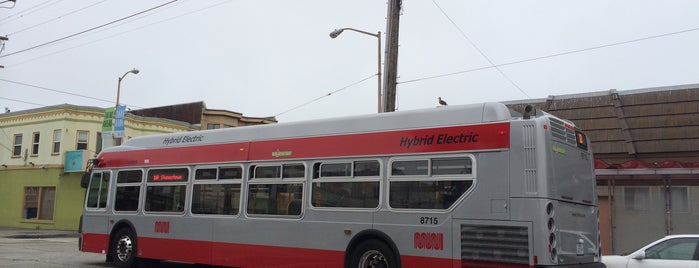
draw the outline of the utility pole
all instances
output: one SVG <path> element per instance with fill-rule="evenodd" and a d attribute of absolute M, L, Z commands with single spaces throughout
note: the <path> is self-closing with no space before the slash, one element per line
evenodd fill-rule
<path fill-rule="evenodd" d="M 402 0 L 388 0 L 388 7 L 387 23 L 386 36 L 385 60 L 384 73 L 384 87 L 383 85 L 384 94 L 382 94 L 383 100 L 383 105 L 382 112 L 391 112 L 395 111 L 396 96 L 397 74 L 398 45 L 399 35 L 399 17 L 402 4 Z"/>
<path fill-rule="evenodd" d="M 10 40 L 5 36 L 0 36 L 0 53 L 1 53 L 3 49 L 4 51 L 4 42 L 8 40 Z M 4 65 L 0 65 L 0 69 L 3 69 L 4 67 Z"/>

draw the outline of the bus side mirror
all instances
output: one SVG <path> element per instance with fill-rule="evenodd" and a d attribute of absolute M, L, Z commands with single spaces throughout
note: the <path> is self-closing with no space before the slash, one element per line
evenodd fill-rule
<path fill-rule="evenodd" d="M 90 173 L 84 173 L 82 176 L 80 186 L 85 189 L 88 188 L 90 179 Z"/>

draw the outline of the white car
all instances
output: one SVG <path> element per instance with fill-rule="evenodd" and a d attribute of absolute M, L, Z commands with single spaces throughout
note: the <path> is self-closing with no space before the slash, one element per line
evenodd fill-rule
<path fill-rule="evenodd" d="M 666 268 L 670 267 L 675 268 L 699 268 L 699 235 L 670 235 L 649 244 L 634 252 L 627 255 L 618 255 L 602 256 L 602 262 L 609 268 Z"/>

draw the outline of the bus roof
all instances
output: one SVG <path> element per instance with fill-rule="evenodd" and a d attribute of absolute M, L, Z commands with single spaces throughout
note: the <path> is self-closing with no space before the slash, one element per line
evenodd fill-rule
<path fill-rule="evenodd" d="M 167 143 L 168 138 L 179 139 L 186 133 L 187 137 L 199 145 L 212 144 L 217 144 L 258 140 L 286 139 L 290 138 L 346 134 L 419 128 L 441 127 L 446 126 L 508 121 L 511 117 L 511 111 L 502 103 L 483 103 L 477 104 L 445 106 L 434 108 L 355 116 L 283 123 L 197 131 L 143 136 L 130 139 L 119 146 L 107 148 L 102 152 L 128 151 L 126 150 L 186 146 L 188 142 L 173 140 L 173 144 Z M 206 134 L 206 140 L 195 140 L 202 134 Z"/>

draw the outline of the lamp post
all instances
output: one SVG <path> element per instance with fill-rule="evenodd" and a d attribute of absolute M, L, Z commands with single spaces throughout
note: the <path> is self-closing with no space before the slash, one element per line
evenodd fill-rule
<path fill-rule="evenodd" d="M 377 34 L 351 28 L 340 28 L 342 29 L 337 29 L 331 32 L 329 35 L 333 39 L 339 36 L 344 30 L 348 30 L 376 37 L 378 40 L 378 61 L 377 66 L 378 90 L 377 103 L 379 113 L 383 112 L 382 109 L 382 87 L 381 58 L 381 34 L 380 30 Z"/>
<path fill-rule="evenodd" d="M 120 77 L 118 79 L 118 85 L 116 103 L 116 107 L 120 106 L 119 105 L 120 91 L 120 85 L 122 80 L 126 75 L 130 73 L 137 74 L 139 73 L 139 70 L 135 68 L 133 68 L 133 69 L 125 73 Z"/>

